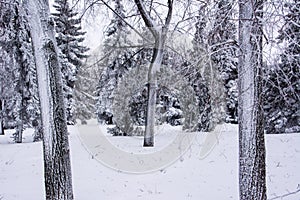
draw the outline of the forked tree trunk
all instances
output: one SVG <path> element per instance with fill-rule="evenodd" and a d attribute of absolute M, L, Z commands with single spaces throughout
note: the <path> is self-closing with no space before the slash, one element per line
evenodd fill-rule
<path fill-rule="evenodd" d="M 262 26 L 263 0 L 239 0 L 239 6 L 240 10 L 239 19 L 239 43 L 240 47 L 239 68 L 239 120 L 239 174 L 240 200 L 266 200 L 266 182 L 265 159 L 265 147 L 264 136 L 262 100 Z"/>
<path fill-rule="evenodd" d="M 156 99 L 157 77 L 157 73 L 162 63 L 164 46 L 167 38 L 167 34 L 169 26 L 172 16 L 173 4 L 173 0 L 168 0 L 168 11 L 165 23 L 160 30 L 151 17 L 149 12 L 146 9 L 143 0 L 134 0 L 137 7 L 146 26 L 153 36 L 155 45 L 153 49 L 153 53 L 150 66 L 148 72 L 148 101 L 147 105 L 146 124 L 145 123 L 146 128 L 144 136 L 144 147 L 150 147 L 154 146 L 155 109 L 156 109 Z"/>
<path fill-rule="evenodd" d="M 57 48 L 53 30 L 53 23 L 49 18 L 49 6 L 47 0 L 27 0 L 25 4 L 29 14 L 29 20 L 36 64 L 37 68 L 38 85 L 41 108 L 43 132 L 44 168 L 44 172 L 46 196 L 46 200 L 72 200 L 73 197 L 71 171 L 70 156 L 67 129 L 62 86 L 62 77 L 58 60 Z"/>

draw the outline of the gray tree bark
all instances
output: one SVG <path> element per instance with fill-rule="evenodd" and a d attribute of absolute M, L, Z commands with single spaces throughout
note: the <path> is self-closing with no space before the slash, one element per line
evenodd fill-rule
<path fill-rule="evenodd" d="M 3 102 L 0 98 L 0 135 L 4 135 L 4 131 L 3 120 L 3 116 L 2 112 L 3 108 Z"/>
<path fill-rule="evenodd" d="M 171 20 L 173 8 L 173 0 L 168 0 L 168 11 L 166 19 L 164 24 L 160 30 L 151 18 L 150 14 L 146 11 L 144 3 L 140 0 L 134 0 L 145 24 L 154 37 L 154 41 L 155 47 L 154 45 L 153 52 L 151 62 L 148 73 L 148 101 L 147 106 L 146 125 L 144 137 L 144 147 L 150 147 L 154 146 L 154 133 L 155 121 L 156 99 L 157 77 L 157 72 L 161 66 L 163 57 L 164 48 L 167 37 L 168 28 Z"/>
<path fill-rule="evenodd" d="M 240 199 L 243 200 L 263 200 L 267 199 L 266 192 L 265 150 L 264 131 L 263 123 L 262 92 L 262 29 L 263 7 L 263 0 L 239 0 L 239 39 L 240 51 L 238 71 L 239 75 L 239 130 L 239 177 Z"/>
<path fill-rule="evenodd" d="M 22 143 L 22 139 L 24 122 L 24 115 L 26 111 L 26 107 L 24 105 L 24 100 L 25 102 L 24 95 L 24 91 L 26 75 L 25 68 L 22 61 L 22 52 L 20 51 L 21 45 L 19 44 L 17 44 L 16 51 L 16 61 L 18 64 L 20 68 L 19 87 L 18 95 L 20 99 L 18 101 L 17 105 L 18 109 L 17 122 L 16 132 L 14 138 L 15 142 L 18 143 Z"/>
<path fill-rule="evenodd" d="M 29 14 L 29 20 L 34 53 L 37 69 L 38 84 L 42 115 L 43 134 L 44 167 L 44 172 L 46 196 L 46 200 L 72 200 L 73 197 L 70 156 L 67 129 L 62 86 L 62 77 L 60 69 L 60 64 L 58 60 L 57 48 L 53 30 L 53 23 L 49 17 L 49 5 L 47 0 L 27 0 L 24 4 Z"/>
<path fill-rule="evenodd" d="M 14 136 L 14 141 L 17 143 L 22 143 L 23 127 L 24 114 L 26 107 L 25 109 L 24 102 L 24 95 L 23 91 L 24 87 L 24 74 L 25 74 L 23 66 L 21 66 L 20 78 L 19 83 L 19 94 L 18 94 L 20 99 L 18 103 L 17 104 L 18 110 L 18 114 L 16 119 L 17 123 L 16 132 Z"/>
<path fill-rule="evenodd" d="M 155 42 L 155 47 L 153 50 L 153 54 L 152 59 L 148 73 L 148 97 L 147 108 L 146 123 L 144 139 L 144 145 L 145 147 L 154 146 L 154 135 L 155 129 L 156 99 L 157 91 L 156 93 L 157 85 L 157 68 L 158 68 L 162 65 L 163 50 L 161 46 L 164 41 L 162 41 L 158 38 Z"/>

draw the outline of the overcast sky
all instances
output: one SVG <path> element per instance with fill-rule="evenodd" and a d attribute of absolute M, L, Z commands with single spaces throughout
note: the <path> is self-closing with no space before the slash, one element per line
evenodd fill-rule
<path fill-rule="evenodd" d="M 84 16 L 83 20 L 82 21 L 82 26 L 83 30 L 87 32 L 85 37 L 86 37 L 84 44 L 88 46 L 89 47 L 91 52 L 95 49 L 101 44 L 103 36 L 103 32 L 109 21 L 110 16 L 106 15 L 103 13 L 102 13 L 97 16 Z M 49 0 L 50 8 L 50 12 L 54 12 L 55 11 L 53 7 L 54 0 Z"/>

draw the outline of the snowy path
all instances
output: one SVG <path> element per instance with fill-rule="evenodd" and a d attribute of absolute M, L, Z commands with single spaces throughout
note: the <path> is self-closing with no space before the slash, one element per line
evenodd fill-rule
<path fill-rule="evenodd" d="M 232 183 L 236 182 L 236 171 L 231 168 L 237 167 L 236 157 L 237 151 L 231 149 L 227 152 L 220 152 L 217 147 L 224 142 L 223 135 L 220 141 L 214 140 L 215 135 L 204 133 L 193 138 L 194 140 L 187 149 L 184 155 L 180 156 L 178 160 L 172 160 L 173 164 L 166 164 L 167 167 L 159 166 L 160 170 L 154 171 L 153 167 L 150 173 L 124 173 L 119 170 L 111 169 L 114 167 L 103 167 L 102 160 L 98 163 L 100 171 L 94 170 L 95 176 L 85 177 L 86 184 L 76 182 L 77 178 L 75 176 L 75 190 L 78 196 L 82 199 L 83 190 L 81 187 L 84 185 L 85 190 L 96 199 L 102 195 L 104 199 L 113 200 L 137 200 L 135 199 L 157 200 L 174 199 L 174 200 L 197 199 L 200 197 L 205 200 L 214 199 L 236 199 L 237 191 L 237 185 Z M 138 166 L 138 169 L 144 169 L 137 158 L 143 157 L 143 163 L 149 162 L 153 166 L 152 161 L 160 160 L 155 157 L 165 158 L 160 148 L 156 151 L 146 154 L 146 151 L 139 154 L 135 153 L 141 146 L 142 139 L 127 137 L 109 137 L 107 138 L 97 131 L 97 127 L 89 127 L 91 128 L 83 127 L 83 130 L 77 129 L 79 137 L 79 142 L 83 144 L 90 154 L 89 158 L 91 158 L 96 162 L 101 158 L 104 149 L 108 149 L 109 155 L 114 155 L 111 151 L 112 148 L 111 143 L 119 147 L 113 150 L 118 152 L 125 156 L 129 163 L 137 161 L 134 167 Z M 204 153 L 203 149 L 210 150 L 216 143 L 213 142 L 220 142 L 213 151 Z M 80 164 L 73 163 L 74 172 L 83 170 L 75 169 L 80 165 L 85 165 L 81 161 Z M 127 148 L 128 152 L 132 157 L 128 159 L 126 152 L 119 150 Z M 164 135 L 158 135 L 156 140 L 165 140 Z M 112 159 L 116 164 L 116 166 L 120 166 L 120 162 Z M 179 138 L 174 137 L 174 141 L 179 141 Z M 156 144 L 164 146 L 157 141 Z M 234 162 L 228 162 L 230 158 Z M 100 181 L 95 183 L 94 179 Z M 103 143 L 98 141 L 103 139 Z M 115 141 L 113 140 L 121 140 L 121 142 Z M 138 142 L 138 146 L 133 144 Z M 178 150 L 178 145 L 174 145 Z M 124 158 L 116 157 L 120 160 Z M 102 192 L 98 190 L 102 187 Z M 166 134 L 167 138 L 171 136 Z M 104 182 L 100 180 L 101 176 Z M 74 152 L 73 155 L 78 154 Z M 94 182 L 92 184 L 87 182 Z M 130 154 L 134 152 L 134 155 Z"/>
<path fill-rule="evenodd" d="M 190 147 L 192 143 L 195 139 L 196 133 L 190 133 L 172 129 L 164 129 L 162 133 L 156 135 L 158 141 L 164 141 L 163 136 L 167 137 L 168 144 L 163 146 L 160 142 L 153 147 L 144 148 L 141 146 L 143 137 L 135 138 L 139 140 L 133 140 L 129 137 L 123 137 L 122 140 L 126 143 L 135 142 L 135 143 L 139 142 L 141 144 L 135 148 L 144 150 L 144 152 L 138 154 L 136 149 L 120 149 L 109 140 L 109 136 L 105 135 L 98 125 L 96 124 L 87 125 L 77 126 L 81 140 L 85 147 L 94 158 L 109 167 L 123 172 L 136 173 L 142 173 L 160 170 L 173 163 L 179 159 Z M 200 158 L 203 158 L 212 151 L 217 142 L 217 138 L 220 132 L 215 132 L 201 135 L 206 139 L 201 145 L 202 147 L 200 155 Z M 127 138 L 127 141 L 123 140 Z"/>

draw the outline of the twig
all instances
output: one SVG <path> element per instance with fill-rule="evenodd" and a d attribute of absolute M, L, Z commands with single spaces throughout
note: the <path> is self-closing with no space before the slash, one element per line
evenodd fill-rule
<path fill-rule="evenodd" d="M 267 200 L 283 199 L 282 198 L 298 193 L 299 191 L 300 193 L 300 189 L 299 187 L 296 191 L 285 194 L 281 196 L 278 196 Z"/>

